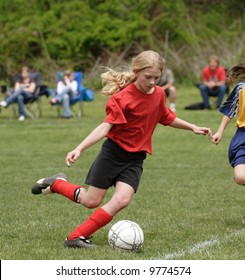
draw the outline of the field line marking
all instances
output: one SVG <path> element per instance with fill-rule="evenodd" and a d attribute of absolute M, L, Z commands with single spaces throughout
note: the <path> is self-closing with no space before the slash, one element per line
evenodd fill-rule
<path fill-rule="evenodd" d="M 241 229 L 226 235 L 222 238 L 217 238 L 200 242 L 197 243 L 192 246 L 185 249 L 180 250 L 176 252 L 166 254 L 162 256 L 155 258 L 150 258 L 153 260 L 169 260 L 179 258 L 185 256 L 186 254 L 191 255 L 205 248 L 211 247 L 222 243 L 234 236 L 245 234 L 245 229 Z"/>

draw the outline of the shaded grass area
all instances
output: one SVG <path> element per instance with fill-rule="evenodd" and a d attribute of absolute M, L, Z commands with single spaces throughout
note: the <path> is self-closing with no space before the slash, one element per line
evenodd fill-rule
<path fill-rule="evenodd" d="M 58 195 L 42 196 L 33 196 L 30 191 L 33 183 L 38 179 L 59 172 L 66 172 L 70 181 L 77 184 L 83 184 L 86 174 L 102 143 L 98 143 L 82 154 L 78 162 L 69 169 L 64 164 L 66 153 L 72 149 L 96 126 L 103 120 L 106 98 L 97 95 L 94 102 L 84 104 L 84 115 L 82 119 L 65 120 L 56 118 L 55 109 L 50 107 L 48 101 L 43 100 L 43 117 L 34 121 L 29 119 L 22 123 L 13 118 L 10 108 L 0 113 L 0 123 L 1 135 L 0 139 L 1 153 L 0 159 L 1 169 L 1 209 L 0 259 L 65 259 L 102 259 L 106 260 L 127 259 L 235 259 L 245 259 L 245 230 L 241 222 L 245 209 L 245 189 L 233 182 L 233 169 L 228 165 L 227 151 L 230 140 L 235 131 L 234 123 L 228 127 L 219 146 L 214 146 L 204 137 L 195 135 L 190 132 L 166 127 L 158 126 L 153 137 L 153 156 L 148 156 L 144 164 L 144 171 L 139 189 L 128 208 L 119 213 L 110 224 L 94 234 L 93 242 L 99 246 L 94 250 L 69 250 L 63 248 L 63 241 L 67 235 L 93 212 Z M 145 242 L 140 253 L 113 250 L 108 246 L 107 235 L 110 227 L 115 221 L 126 219 L 138 222 L 144 231 Z M 183 111 L 185 105 L 196 101 L 197 96 L 192 94 L 193 88 L 181 87 L 178 91 L 177 113 L 179 117 L 202 126 L 209 126 L 215 133 L 222 116 L 216 111 Z M 104 202 L 110 199 L 114 188 L 110 188 Z"/>

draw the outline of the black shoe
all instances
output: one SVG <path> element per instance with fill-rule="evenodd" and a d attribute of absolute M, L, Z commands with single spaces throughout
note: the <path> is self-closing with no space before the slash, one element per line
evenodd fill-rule
<path fill-rule="evenodd" d="M 82 236 L 81 237 L 73 239 L 74 240 L 70 240 L 66 239 L 64 242 L 64 247 L 67 248 L 92 248 L 96 247 L 95 245 L 91 244 L 90 238 L 86 238 Z"/>
<path fill-rule="evenodd" d="M 43 178 L 37 181 L 32 188 L 32 193 L 35 195 L 41 194 L 45 194 L 52 193 L 52 192 L 50 189 L 50 188 L 57 179 L 62 179 L 66 181 L 67 181 L 67 177 L 66 174 L 62 173 L 59 173 L 47 178 Z"/>

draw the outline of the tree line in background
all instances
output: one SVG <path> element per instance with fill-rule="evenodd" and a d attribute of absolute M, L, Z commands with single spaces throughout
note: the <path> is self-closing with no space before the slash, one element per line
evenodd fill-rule
<path fill-rule="evenodd" d="M 126 62 L 134 55 L 143 50 L 150 49 L 156 50 L 167 59 L 168 64 L 173 70 L 177 78 L 181 81 L 187 79 L 198 79 L 202 68 L 207 62 L 208 56 L 213 53 L 218 55 L 223 66 L 228 68 L 234 64 L 244 60 L 245 52 L 244 14 L 245 10 L 245 1 L 235 0 L 177 0 L 173 1 L 159 0 L 64 0 L 0 0 L 0 39 L 0 80 L 7 80 L 12 78 L 22 65 L 28 65 L 41 72 L 45 81 L 52 83 L 56 78 L 57 71 L 69 68 L 83 71 L 93 78 L 98 72 L 98 66 L 105 65 L 113 68 Z"/>

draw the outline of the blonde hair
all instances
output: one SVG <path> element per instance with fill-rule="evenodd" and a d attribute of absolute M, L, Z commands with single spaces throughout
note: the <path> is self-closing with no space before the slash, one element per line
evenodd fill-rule
<path fill-rule="evenodd" d="M 102 74 L 101 73 L 101 78 L 103 87 L 101 91 L 103 95 L 112 95 L 118 92 L 137 79 L 136 72 L 140 71 L 146 68 L 155 67 L 161 71 L 163 71 L 164 66 L 164 62 L 161 56 L 156 52 L 150 50 L 144 51 L 137 55 L 136 57 L 132 58 L 131 64 L 128 71 L 116 71 L 110 68 L 106 68 L 108 71 Z"/>

